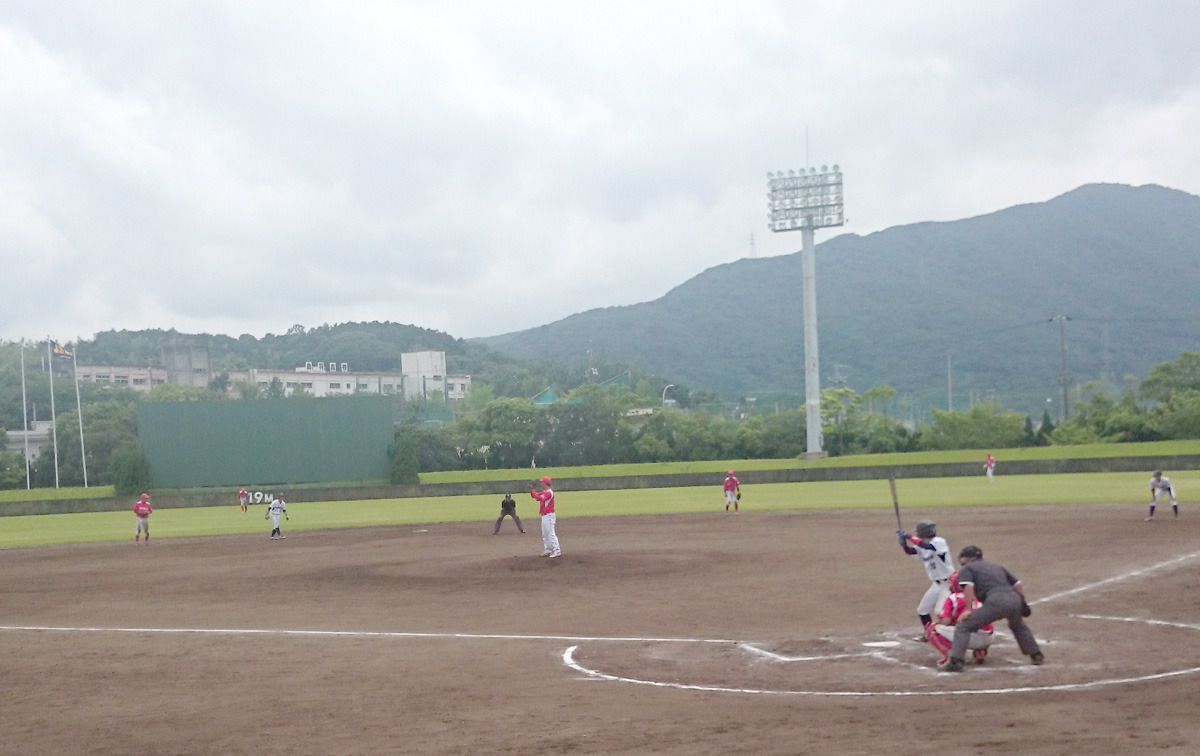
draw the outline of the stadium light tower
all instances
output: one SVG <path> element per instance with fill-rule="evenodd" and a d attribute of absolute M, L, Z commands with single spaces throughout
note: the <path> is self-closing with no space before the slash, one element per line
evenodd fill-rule
<path fill-rule="evenodd" d="M 802 237 L 801 259 L 803 284 L 803 304 L 807 458 L 825 456 L 822 448 L 814 248 L 814 229 L 842 226 L 844 222 L 843 179 L 838 165 L 824 166 L 819 169 L 768 173 L 768 220 L 772 232 L 800 230 Z"/>

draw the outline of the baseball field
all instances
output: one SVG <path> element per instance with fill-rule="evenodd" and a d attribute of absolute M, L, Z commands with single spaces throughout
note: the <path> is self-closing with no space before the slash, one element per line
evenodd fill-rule
<path fill-rule="evenodd" d="M 740 515 L 724 513 L 720 488 L 558 493 L 560 560 L 542 559 L 536 512 L 527 497 L 517 501 L 528 534 L 520 535 L 510 519 L 492 536 L 499 497 L 393 503 L 379 523 L 374 501 L 290 505 L 285 540 L 271 542 L 262 509 L 161 510 L 151 516 L 153 543 L 134 546 L 131 512 L 3 519 L 0 597 L 0 742 L 5 753 L 100 754 L 669 753 L 673 754 L 1200 753 L 1200 729 L 1190 701 L 1200 679 L 1200 512 L 1194 509 L 1200 473 L 1173 474 L 1182 502 L 1178 521 L 1162 506 L 1155 521 L 1146 523 L 1146 476 L 1036 476 L 899 482 L 904 525 L 933 518 L 954 552 L 972 542 L 1024 580 L 1047 663 L 1033 668 L 1002 627 L 987 663 L 954 676 L 935 671 L 936 652 L 919 641 L 915 605 L 928 583 L 918 561 L 900 552 L 887 482 L 747 486 Z"/>

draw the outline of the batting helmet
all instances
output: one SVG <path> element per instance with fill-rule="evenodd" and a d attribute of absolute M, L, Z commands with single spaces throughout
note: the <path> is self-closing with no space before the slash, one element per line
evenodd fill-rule
<path fill-rule="evenodd" d="M 549 486 L 552 484 L 552 480 L 550 476 L 544 476 L 541 480 L 541 481 L 544 485 Z"/>
<path fill-rule="evenodd" d="M 969 545 L 960 550 L 959 557 L 960 560 L 965 558 L 973 560 L 983 559 L 983 553 L 981 549 L 974 545 Z"/>
<path fill-rule="evenodd" d="M 918 522 L 916 528 L 916 534 L 921 538 L 932 538 L 936 536 L 936 527 L 934 521 L 924 520 Z"/>

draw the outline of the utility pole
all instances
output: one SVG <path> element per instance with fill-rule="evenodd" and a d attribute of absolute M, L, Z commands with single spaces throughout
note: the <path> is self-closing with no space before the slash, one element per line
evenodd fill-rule
<path fill-rule="evenodd" d="M 952 368 L 952 358 L 953 350 L 948 350 L 946 354 L 947 362 L 947 373 L 948 401 L 947 406 L 949 412 L 953 412 L 953 391 Z"/>
<path fill-rule="evenodd" d="M 1069 416 L 1068 397 L 1068 372 L 1065 347 L 1065 322 L 1071 319 L 1063 314 L 1059 314 L 1050 319 L 1053 321 L 1057 321 L 1060 327 L 1060 352 L 1061 362 L 1060 377 L 1062 396 L 1062 420 L 1066 420 Z"/>

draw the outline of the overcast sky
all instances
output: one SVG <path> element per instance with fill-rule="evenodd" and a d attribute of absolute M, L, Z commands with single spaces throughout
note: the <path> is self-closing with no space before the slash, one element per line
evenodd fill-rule
<path fill-rule="evenodd" d="M 845 174 L 847 227 L 817 234 L 817 240 L 929 220 L 953 220 L 1047 199 L 1089 182 L 1156 183 L 1200 195 L 1200 2 L 1073 0 L 1010 2 L 697 1 L 399 2 L 118 2 L 0 1 L 0 339 L 52 337 L 68 341 L 110 329 L 160 328 L 254 336 L 347 321 L 395 320 L 471 338 L 525 329 L 589 309 L 653 300 L 707 268 L 742 258 L 795 252 L 800 236 L 766 229 L 766 171 L 838 163 Z M 732 292 L 725 307 L 754 292 Z"/>

